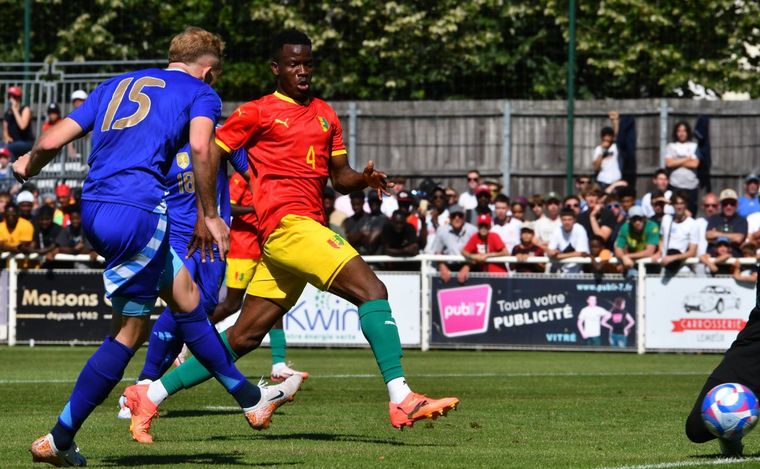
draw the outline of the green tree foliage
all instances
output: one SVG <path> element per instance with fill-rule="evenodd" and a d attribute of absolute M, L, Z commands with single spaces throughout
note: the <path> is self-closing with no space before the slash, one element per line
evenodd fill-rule
<path fill-rule="evenodd" d="M 333 99 L 420 99 L 493 98 L 554 99 L 564 97 L 567 49 L 567 0 L 403 0 L 384 2 L 365 0 L 175 0 L 32 0 L 32 61 L 56 58 L 63 60 L 109 60 L 165 57 L 170 37 L 187 25 L 198 25 L 220 34 L 226 42 L 225 71 L 218 86 L 226 99 L 247 99 L 270 91 L 273 82 L 268 69 L 269 39 L 280 29 L 294 26 L 311 35 L 318 66 L 314 84 L 321 96 Z M 579 98 L 631 98 L 688 94 L 690 80 L 720 94 L 726 91 L 744 91 L 760 96 L 760 54 L 754 46 L 760 45 L 760 3 L 747 0 L 701 0 L 693 1 L 599 0 L 579 3 L 577 15 L 577 88 Z M 0 0 L 4 14 L 0 17 L 0 61 L 22 60 L 23 1 Z"/>

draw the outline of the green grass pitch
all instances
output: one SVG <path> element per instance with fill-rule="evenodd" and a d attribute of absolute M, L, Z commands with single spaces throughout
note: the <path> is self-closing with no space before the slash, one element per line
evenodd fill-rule
<path fill-rule="evenodd" d="M 288 358 L 312 374 L 294 401 L 277 412 L 269 431 L 251 432 L 234 402 L 215 381 L 174 396 L 162 406 L 162 416 L 153 423 L 154 445 L 140 445 L 130 439 L 127 422 L 115 419 L 117 391 L 85 423 L 76 440 L 91 467 L 394 467 L 460 467 L 591 468 L 752 467 L 760 466 L 760 446 L 754 433 L 744 439 L 749 460 L 740 463 L 719 459 L 716 442 L 694 446 L 683 434 L 683 422 L 704 379 L 721 358 L 716 355 L 653 355 L 531 352 L 407 351 L 404 363 L 412 388 L 433 396 L 454 395 L 461 397 L 461 409 L 433 422 L 421 422 L 401 432 L 390 427 L 387 412 L 387 394 L 369 350 L 289 349 Z M 31 466 L 28 448 L 36 437 L 48 431 L 66 400 L 79 370 L 93 349 L 82 347 L 1 348 L 0 356 L 0 468 Z M 262 349 L 239 361 L 242 370 L 254 380 L 269 371 L 269 349 Z M 135 378 L 144 359 L 142 350 L 131 363 L 124 377 Z M 120 392 L 127 384 L 126 380 L 116 388 Z"/>

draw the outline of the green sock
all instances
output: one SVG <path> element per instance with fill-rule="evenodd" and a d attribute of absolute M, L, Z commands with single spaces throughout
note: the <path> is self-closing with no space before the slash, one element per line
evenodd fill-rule
<path fill-rule="evenodd" d="M 172 395 L 183 389 L 188 389 L 212 378 L 212 374 L 193 356 L 179 366 L 175 368 L 160 379 L 161 383 L 169 394 Z M 226 331 L 220 334 L 222 340 L 227 350 L 231 355 L 234 361 L 238 360 L 238 355 L 234 352 L 229 344 Z"/>
<path fill-rule="evenodd" d="M 279 363 L 285 363 L 286 357 L 286 341 L 285 334 L 283 329 L 272 329 L 269 331 L 272 362 L 273 365 Z"/>
<path fill-rule="evenodd" d="M 360 322 L 363 334 L 371 346 L 372 350 L 385 382 L 404 376 L 403 370 L 400 359 L 403 355 L 397 327 L 391 313 L 390 305 L 387 300 L 373 300 L 360 305 L 359 310 Z"/>

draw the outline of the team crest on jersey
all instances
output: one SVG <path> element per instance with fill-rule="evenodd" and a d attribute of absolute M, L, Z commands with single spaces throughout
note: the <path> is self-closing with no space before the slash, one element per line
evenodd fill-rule
<path fill-rule="evenodd" d="M 327 243 L 332 247 L 336 249 L 340 249 L 345 243 L 345 241 L 339 234 L 335 234 L 332 238 L 327 240 Z"/>
<path fill-rule="evenodd" d="M 323 131 L 323 132 L 327 132 L 329 130 L 330 126 L 330 125 L 326 118 L 318 115 L 317 119 L 320 124 Z"/>
<path fill-rule="evenodd" d="M 176 160 L 178 167 L 182 169 L 185 169 L 189 166 L 190 162 L 190 158 L 188 153 L 186 152 L 181 152 L 176 155 Z"/>

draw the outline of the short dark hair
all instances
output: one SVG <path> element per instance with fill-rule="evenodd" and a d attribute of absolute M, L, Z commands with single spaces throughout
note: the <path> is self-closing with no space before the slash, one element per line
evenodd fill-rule
<path fill-rule="evenodd" d="M 576 195 L 572 194 L 571 195 L 565 196 L 562 201 L 562 205 L 564 206 L 569 200 L 573 199 L 580 203 L 580 197 Z"/>
<path fill-rule="evenodd" d="M 356 192 L 352 192 L 349 196 L 351 201 L 352 200 L 360 200 L 364 201 L 365 199 L 365 193 L 362 191 L 354 191 Z"/>
<path fill-rule="evenodd" d="M 662 168 L 658 168 L 653 174 L 652 178 L 654 179 L 661 174 L 666 176 L 667 177 L 668 177 L 668 173 L 666 169 Z"/>
<path fill-rule="evenodd" d="M 684 126 L 687 133 L 687 141 L 691 140 L 692 136 L 692 133 L 691 128 L 687 122 L 685 121 L 680 121 L 675 124 L 673 128 L 672 139 L 673 142 L 678 142 L 677 135 L 679 127 Z"/>
<path fill-rule="evenodd" d="M 625 197 L 632 197 L 635 199 L 637 194 L 636 193 L 635 189 L 631 187 L 623 187 L 618 190 L 618 195 L 620 199 L 624 198 Z"/>
<path fill-rule="evenodd" d="M 312 43 L 309 37 L 304 33 L 294 28 L 280 32 L 273 38 L 271 48 L 271 58 L 276 61 L 279 60 L 280 54 L 284 45 L 288 44 L 295 45 L 302 45 L 311 47 Z"/>
<path fill-rule="evenodd" d="M 6 211 L 9 209 L 13 209 L 17 211 L 18 211 L 18 207 L 16 203 L 12 201 L 10 201 L 5 204 L 4 211 Z"/>
<path fill-rule="evenodd" d="M 500 193 L 494 198 L 494 203 L 499 202 L 505 203 L 508 205 L 510 204 L 510 200 L 508 196 L 504 194 Z"/>
<path fill-rule="evenodd" d="M 671 203 L 675 203 L 676 199 L 680 199 L 682 202 L 688 206 L 690 199 L 688 193 L 685 191 L 678 191 L 674 192 L 671 198 Z"/>
<path fill-rule="evenodd" d="M 576 216 L 575 212 L 573 209 L 564 207 L 560 210 L 559 214 L 560 218 L 564 216 L 572 216 L 574 219 Z"/>
<path fill-rule="evenodd" d="M 50 206 L 44 205 L 38 209 L 36 217 L 38 219 L 44 217 L 48 217 L 53 218 L 54 214 L 54 210 Z"/>
<path fill-rule="evenodd" d="M 604 245 L 605 244 L 605 240 L 599 235 L 598 235 L 595 234 L 590 237 L 589 242 L 596 241 Z"/>
<path fill-rule="evenodd" d="M 614 137 L 615 135 L 614 129 L 612 127 L 606 126 L 601 129 L 600 135 L 602 138 L 606 136 L 609 136 Z"/>

